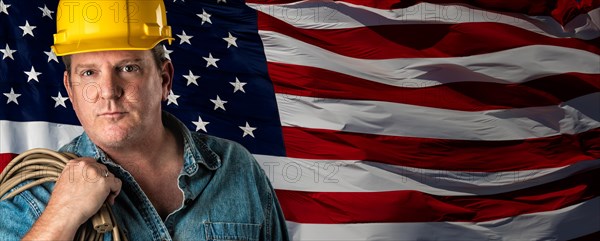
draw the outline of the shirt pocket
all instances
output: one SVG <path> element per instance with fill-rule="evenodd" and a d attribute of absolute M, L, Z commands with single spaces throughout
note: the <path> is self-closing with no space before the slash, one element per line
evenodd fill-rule
<path fill-rule="evenodd" d="M 204 225 L 206 236 L 207 241 L 239 241 L 237 240 L 246 241 L 258 241 L 260 236 L 261 224 L 239 223 L 211 222 L 205 222 Z"/>

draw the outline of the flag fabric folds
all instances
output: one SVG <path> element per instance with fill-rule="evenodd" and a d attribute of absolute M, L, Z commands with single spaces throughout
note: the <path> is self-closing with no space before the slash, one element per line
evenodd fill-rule
<path fill-rule="evenodd" d="M 192 130 L 238 141 L 253 153 L 272 182 L 285 215 L 292 240 L 592 240 L 600 238 L 600 95 L 600 2 L 595 0 L 525 1 L 493 1 L 305 0 L 248 0 L 166 1 L 167 15 L 175 40 L 165 47 L 175 66 L 174 87 L 163 107 L 181 119 Z M 63 64 L 50 49 L 56 18 L 58 0 L 36 1 L 0 0 L 0 170 L 17 154 L 35 147 L 57 149 L 82 132 L 62 83 Z M 110 17 L 118 10 L 133 9 L 128 5 L 103 10 L 92 2 L 83 5 L 89 18 Z"/>

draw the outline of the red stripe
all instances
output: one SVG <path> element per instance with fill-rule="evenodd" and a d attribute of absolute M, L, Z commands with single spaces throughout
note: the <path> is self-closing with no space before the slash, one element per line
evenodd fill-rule
<path fill-rule="evenodd" d="M 268 68 L 276 93 L 323 98 L 340 99 L 350 99 L 382 101 L 465 111 L 476 111 L 556 105 L 577 97 L 600 91 L 599 74 L 569 73 L 544 77 L 521 84 L 507 84 L 476 82 L 458 82 L 423 88 L 413 88 L 419 86 L 397 87 L 379 83 L 319 68 L 312 67 L 268 62 Z"/>
<path fill-rule="evenodd" d="M 366 6 L 374 8 L 383 9 L 393 9 L 399 7 L 395 7 L 400 3 L 405 1 L 393 0 L 345 0 L 341 1 L 337 0 L 333 0 L 333 2 L 345 2 L 357 5 Z M 285 4 L 306 1 L 304 0 L 247 0 L 246 3 L 267 4 Z M 322 4 L 327 2 L 323 1 Z"/>
<path fill-rule="evenodd" d="M 287 156 L 295 158 L 326 160 L 364 160 L 409 167 L 441 170 L 464 171 L 494 172 L 539 169 L 560 167 L 580 162 L 586 160 L 600 159 L 600 128 L 595 129 L 575 135 L 566 134 L 536 139 L 505 141 L 478 141 L 454 140 L 376 135 L 326 130 L 321 130 L 293 127 L 282 127 Z"/>
<path fill-rule="evenodd" d="M 600 168 L 592 171 L 565 179 L 522 190 L 494 195 L 480 196 L 437 196 L 414 191 L 370 192 L 307 192 L 283 190 L 276 190 L 277 196 L 282 206 L 286 220 L 303 223 L 320 223 L 329 224 L 375 222 L 432 222 L 455 221 L 481 222 L 531 213 L 555 210 L 570 206 L 600 196 L 600 184 L 596 180 L 600 172 Z"/>
<path fill-rule="evenodd" d="M 426 0 L 424 1 L 418 0 L 344 0 L 341 2 L 381 9 L 399 9 L 408 8 L 422 2 L 437 4 L 464 4 L 477 7 L 491 11 L 495 11 L 519 13 L 530 15 L 544 15 L 551 16 L 563 25 L 579 15 L 588 13 L 590 11 L 600 7 L 600 1 L 596 0 L 582 0 L 578 1 L 568 0 L 551 1 L 545 0 L 515 1 L 481 0 Z M 283 4 L 299 2 L 304 0 L 247 0 L 246 3 L 267 4 Z M 339 2 L 339 0 L 334 0 L 334 2 Z"/>
<path fill-rule="evenodd" d="M 600 1 L 596 0 L 580 0 L 576 1 L 572 0 L 563 0 L 553 1 L 543 0 L 521 1 L 476 0 L 427 0 L 423 1 L 411 0 L 396 1 L 397 3 L 393 6 L 394 0 L 383 0 L 391 3 L 390 7 L 395 8 L 406 8 L 421 2 L 426 2 L 434 4 L 466 4 L 488 10 L 494 11 L 520 13 L 530 15 L 544 15 L 551 16 L 562 25 L 566 24 L 571 20 L 580 15 L 585 14 L 594 9 L 600 7 Z M 359 4 L 362 0 L 343 0 L 348 2 L 351 1 Z"/>
<path fill-rule="evenodd" d="M 435 4 L 467 4 L 484 8 L 515 12 L 525 13 L 531 15 L 548 15 L 553 9 L 553 5 L 550 1 L 544 0 L 516 1 L 481 0 L 431 0 L 427 1 L 407 0 L 342 0 L 344 1 L 334 0 L 334 2 L 343 2 L 375 8 L 382 9 L 390 9 L 407 8 L 422 2 L 425 2 Z M 246 3 L 271 4 L 285 4 L 305 1 L 303 0 L 247 0 Z"/>
<path fill-rule="evenodd" d="M 600 38 L 595 40 L 587 41 L 574 38 L 554 38 L 537 34 L 521 28 L 499 23 L 471 23 L 449 24 L 426 24 L 427 31 L 423 31 L 425 25 L 419 24 L 407 24 L 361 27 L 349 29 L 300 29 L 262 12 L 258 12 L 258 29 L 263 30 L 274 31 L 333 52 L 349 57 L 367 59 L 411 58 L 458 57 L 489 53 L 526 46 L 537 45 L 545 45 L 558 46 L 578 49 L 600 54 Z"/>
<path fill-rule="evenodd" d="M 12 159 L 18 155 L 19 154 L 7 153 L 0 153 L 0 171 L 1 173 L 4 169 Z"/>

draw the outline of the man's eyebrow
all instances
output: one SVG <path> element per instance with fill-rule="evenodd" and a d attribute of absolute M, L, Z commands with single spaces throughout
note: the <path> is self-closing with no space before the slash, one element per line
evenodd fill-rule
<path fill-rule="evenodd" d="M 81 69 L 85 69 L 96 68 L 97 66 L 97 65 L 92 63 L 90 64 L 79 64 L 74 67 L 75 72 L 79 72 L 77 70 Z"/>
<path fill-rule="evenodd" d="M 126 64 L 137 63 L 142 63 L 144 59 L 140 58 L 135 58 L 133 59 L 125 59 L 120 61 L 115 64 L 115 66 L 121 66 Z M 94 63 L 89 63 L 91 64 L 79 64 L 74 67 L 75 72 L 76 72 L 80 69 L 84 69 L 97 68 L 98 65 Z"/>
<path fill-rule="evenodd" d="M 143 61 L 143 59 L 139 58 L 134 58 L 136 59 L 125 59 L 120 61 L 115 64 L 117 66 L 121 66 L 125 64 L 138 63 L 144 62 Z"/>

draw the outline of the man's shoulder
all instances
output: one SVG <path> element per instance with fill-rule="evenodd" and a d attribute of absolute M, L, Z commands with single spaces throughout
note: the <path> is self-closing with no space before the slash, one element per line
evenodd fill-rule
<path fill-rule="evenodd" d="M 87 157 L 93 157 L 99 160 L 100 156 L 99 150 L 96 146 L 87 135 L 84 131 L 82 134 L 74 138 L 68 143 L 59 148 L 58 152 L 65 152 L 72 153 L 78 156 L 82 157 L 86 156 Z"/>
<path fill-rule="evenodd" d="M 195 132 L 191 132 L 192 137 L 196 143 L 196 146 L 203 144 L 212 150 L 218 152 L 223 150 L 236 151 L 244 152 L 249 154 L 249 151 L 242 145 L 237 142 L 227 139 L 219 137 L 201 133 Z"/>
<path fill-rule="evenodd" d="M 65 152 L 76 153 L 78 144 L 83 135 L 83 134 L 80 135 L 72 139 L 71 141 L 59 148 L 58 152 Z"/>
<path fill-rule="evenodd" d="M 217 156 L 221 167 L 226 167 L 226 169 L 233 168 L 238 168 L 241 166 L 253 166 L 258 167 L 258 164 L 255 158 L 249 150 L 239 143 L 231 140 L 210 135 L 194 132 L 192 132 L 192 137 L 196 143 L 196 147 L 205 158 L 208 156 L 213 155 Z"/>

